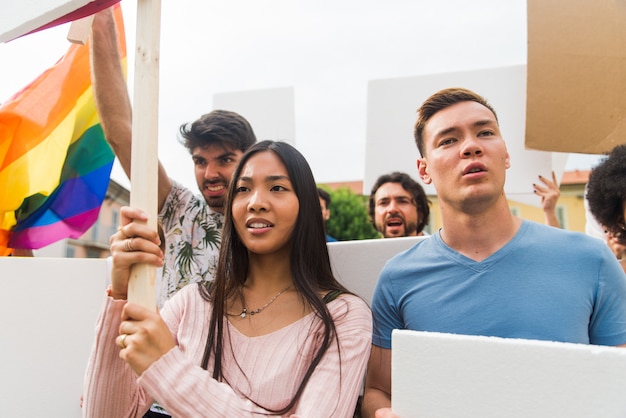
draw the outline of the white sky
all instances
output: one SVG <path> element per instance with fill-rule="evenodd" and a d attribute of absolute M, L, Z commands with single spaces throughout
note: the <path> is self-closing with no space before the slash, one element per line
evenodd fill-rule
<path fill-rule="evenodd" d="M 286 0 L 222 0 L 216 1 L 179 0 L 162 2 L 159 132 L 159 155 L 170 176 L 196 190 L 189 154 L 176 140 L 179 124 L 191 121 L 212 109 L 213 95 L 219 93 L 292 86 L 295 92 L 296 144 L 311 164 L 318 182 L 362 180 L 364 175 L 367 82 L 371 80 L 522 64 L 526 63 L 526 0 L 388 0 L 320 0 L 313 2 Z M 6 100 L 56 61 L 68 47 L 66 25 L 0 45 L 0 102 Z M 126 23 L 129 57 L 129 79 L 132 83 L 136 1 L 124 0 L 122 5 Z M 598 157 L 575 155 L 565 169 L 587 169 L 597 162 Z M 119 169 L 115 169 L 112 177 L 126 185 L 127 181 Z"/>

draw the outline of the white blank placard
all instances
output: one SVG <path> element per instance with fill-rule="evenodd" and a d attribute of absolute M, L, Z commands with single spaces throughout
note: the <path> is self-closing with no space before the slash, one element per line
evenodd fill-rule
<path fill-rule="evenodd" d="M 525 150 L 526 78 L 526 65 L 512 66 L 466 71 L 433 74 L 410 77 L 374 80 L 368 83 L 367 109 L 366 155 L 365 168 L 364 193 L 369 194 L 372 186 L 380 175 L 394 171 L 404 171 L 420 183 L 415 162 L 420 157 L 413 136 L 413 127 L 417 117 L 416 111 L 423 101 L 441 89 L 453 87 L 462 87 L 470 89 L 487 99 L 497 113 L 501 131 L 511 157 L 511 167 L 507 172 L 505 190 L 509 198 L 523 203 L 539 205 L 540 201 L 533 193 L 532 185 L 540 174 L 550 178 L 551 169 L 561 174 L 566 161 L 562 159 L 561 166 L 554 166 L 550 152 Z M 422 184 L 428 194 L 435 194 L 434 186 Z"/>
<path fill-rule="evenodd" d="M 373 292 L 381 270 L 387 261 L 397 254 L 409 248 L 426 237 L 408 237 L 362 240 L 342 241 L 327 243 L 333 274 L 347 289 L 363 298 L 367 303 L 371 304 Z"/>
<path fill-rule="evenodd" d="M 254 131 L 258 141 L 269 139 L 287 142 L 295 146 L 295 106 L 294 89 L 290 86 L 280 88 L 273 88 L 214 94 L 213 103 L 214 109 L 223 109 L 237 112 L 247 119 Z"/>
<path fill-rule="evenodd" d="M 30 32 L 56 19 L 72 12 L 89 3 L 92 0 L 21 0 L 17 1 L 4 1 L 2 4 L 2 13 L 0 13 L 0 42 L 4 42 Z"/>
<path fill-rule="evenodd" d="M 626 417 L 626 350 L 620 348 L 490 337 L 468 336 L 400 330 L 394 330 L 392 334 L 392 403 L 394 412 L 403 418 L 462 417 L 552 418 L 556 417 L 583 418 L 594 417 L 613 418 Z"/>
<path fill-rule="evenodd" d="M 0 307 L 0 332 L 3 336 L 0 345 L 0 410 L 3 417 L 39 417 L 52 416 L 72 418 L 81 416 L 80 399 L 88 356 L 94 340 L 95 323 L 103 304 L 106 281 L 106 259 L 89 259 L 0 257 L 0 293 L 3 297 Z"/>

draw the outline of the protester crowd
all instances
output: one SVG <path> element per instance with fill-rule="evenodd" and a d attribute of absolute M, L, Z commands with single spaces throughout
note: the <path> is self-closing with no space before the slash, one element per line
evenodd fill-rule
<path fill-rule="evenodd" d="M 443 227 L 426 234 L 431 206 L 422 186 L 407 173 L 395 172 L 380 175 L 370 192 L 368 208 L 371 221 L 383 239 L 422 235 L 426 238 L 389 260 L 380 273 L 371 307 L 335 279 L 330 264 L 325 222 L 330 218 L 331 196 L 318 187 L 306 159 L 295 147 L 279 141 L 257 141 L 252 127 L 242 115 L 218 109 L 180 127 L 181 142 L 191 154 L 199 195 L 170 179 L 161 164 L 158 175 L 159 224 L 163 230 L 163 237 L 146 225 L 146 214 L 137 208 L 123 207 L 119 231 L 111 237 L 111 281 L 97 325 L 96 338 L 86 371 L 83 409 L 85 416 L 194 417 L 198 416 L 391 417 L 391 330 L 405 329 L 614 346 L 626 346 L 626 276 L 619 261 L 626 252 L 626 181 L 626 147 L 617 147 L 591 175 L 588 191 L 590 210 L 607 231 L 607 242 L 560 228 L 554 211 L 560 194 L 555 174 L 532 185 L 545 213 L 545 224 L 520 219 L 512 214 L 503 188 L 512 157 L 500 130 L 498 115 L 487 99 L 468 89 L 450 88 L 435 92 L 419 106 L 414 127 L 418 179 L 436 187 Z M 126 171 L 130 175 L 131 108 L 115 48 L 115 32 L 109 11 L 96 15 L 92 38 L 93 83 L 104 132 Z M 140 262 L 164 268 L 158 311 L 128 301 L 130 268 Z"/>

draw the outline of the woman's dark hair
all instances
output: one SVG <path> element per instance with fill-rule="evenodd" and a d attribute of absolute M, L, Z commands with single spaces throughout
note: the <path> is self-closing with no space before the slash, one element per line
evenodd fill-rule
<path fill-rule="evenodd" d="M 614 148 L 606 159 L 603 160 L 599 165 L 592 169 L 587 186 L 586 197 L 588 201 L 590 211 L 598 222 L 622 242 L 626 244 L 626 223 L 624 217 L 624 210 L 623 205 L 626 198 L 626 145 L 619 145 Z"/>
<path fill-rule="evenodd" d="M 213 303 L 206 347 L 201 367 L 206 369 L 210 356 L 214 359 L 213 379 L 223 380 L 222 364 L 224 345 L 224 331 L 223 326 L 226 315 L 226 301 L 237 296 L 246 279 L 249 260 L 248 251 L 237 234 L 232 218 L 232 204 L 239 177 L 243 168 L 250 158 L 261 152 L 274 152 L 285 166 L 293 188 L 299 202 L 299 211 L 291 240 L 292 249 L 290 259 L 294 287 L 304 300 L 313 310 L 323 323 L 323 340 L 293 398 L 285 407 L 277 411 L 265 408 L 273 413 L 282 414 L 288 411 L 296 404 L 312 374 L 330 345 L 337 338 L 333 319 L 319 292 L 338 291 L 349 293 L 333 276 L 330 264 L 317 188 L 312 172 L 305 158 L 292 146 L 284 142 L 262 141 L 254 145 L 244 153 L 233 174 L 229 189 L 219 260 L 214 280 L 208 291 L 204 284 L 199 285 L 203 298 Z"/>

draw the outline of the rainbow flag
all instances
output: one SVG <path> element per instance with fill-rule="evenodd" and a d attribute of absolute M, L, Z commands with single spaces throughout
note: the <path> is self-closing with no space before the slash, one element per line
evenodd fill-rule
<path fill-rule="evenodd" d="M 114 155 L 104 136 L 96 110 L 90 77 L 89 45 L 72 44 L 63 58 L 0 107 L 0 255 L 9 255 L 12 248 L 38 249 L 64 238 L 79 238 L 96 221 L 108 186 Z M 125 39 L 121 8 L 117 4 L 115 12 L 121 58 L 125 67 L 126 56 Z"/>

